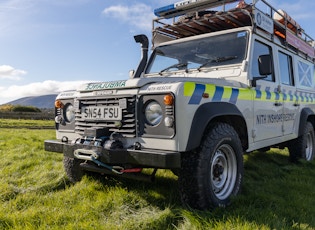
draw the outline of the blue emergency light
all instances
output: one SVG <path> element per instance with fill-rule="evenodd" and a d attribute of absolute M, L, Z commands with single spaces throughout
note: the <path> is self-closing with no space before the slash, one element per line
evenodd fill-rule
<path fill-rule="evenodd" d="M 154 14 L 159 17 L 163 16 L 164 15 L 168 12 L 171 12 L 175 10 L 176 8 L 175 9 L 175 4 L 172 4 L 167 6 L 161 7 L 159 8 L 154 10 Z"/>

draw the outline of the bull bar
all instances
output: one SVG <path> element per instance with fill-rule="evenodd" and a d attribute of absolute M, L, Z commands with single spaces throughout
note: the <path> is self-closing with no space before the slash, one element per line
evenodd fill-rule
<path fill-rule="evenodd" d="M 76 158 L 74 152 L 80 152 L 81 149 L 83 153 L 87 151 L 97 153 L 99 157 L 98 159 L 102 162 L 109 164 L 121 165 L 126 164 L 148 167 L 149 168 L 162 168 L 166 169 L 179 168 L 181 167 L 181 161 L 180 152 L 172 151 L 167 151 L 151 149 L 143 149 L 139 150 L 133 149 L 106 149 L 101 146 L 93 146 L 81 144 L 75 144 L 64 142 L 57 140 L 46 140 L 44 144 L 45 150 L 51 152 L 63 153 L 67 157 L 72 158 Z"/>

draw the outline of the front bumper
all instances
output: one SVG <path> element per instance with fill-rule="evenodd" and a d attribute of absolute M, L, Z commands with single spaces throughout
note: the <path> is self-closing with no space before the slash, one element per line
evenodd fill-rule
<path fill-rule="evenodd" d="M 112 165 L 130 165 L 146 167 L 151 168 L 159 168 L 172 169 L 181 167 L 181 158 L 179 152 L 168 151 L 147 149 L 136 150 L 134 149 L 123 149 L 107 150 L 100 146 L 93 146 L 81 144 L 73 144 L 61 142 L 57 140 L 46 140 L 44 144 L 45 144 L 45 149 L 46 151 L 62 153 L 66 156 L 71 158 L 75 158 L 74 153 L 75 150 L 91 150 L 99 155 L 99 160 L 104 163 Z"/>

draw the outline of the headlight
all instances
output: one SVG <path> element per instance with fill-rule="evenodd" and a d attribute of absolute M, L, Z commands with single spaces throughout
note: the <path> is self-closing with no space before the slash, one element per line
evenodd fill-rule
<path fill-rule="evenodd" d="M 66 121 L 70 123 L 75 119 L 75 115 L 74 108 L 72 104 L 67 104 L 66 106 L 65 104 L 64 112 L 64 116 Z"/>
<path fill-rule="evenodd" d="M 160 104 L 155 101 L 151 101 L 153 102 L 148 103 L 146 107 L 145 108 L 145 115 L 147 123 L 152 126 L 158 125 L 161 121 L 163 117 L 163 112 L 161 107 Z"/>

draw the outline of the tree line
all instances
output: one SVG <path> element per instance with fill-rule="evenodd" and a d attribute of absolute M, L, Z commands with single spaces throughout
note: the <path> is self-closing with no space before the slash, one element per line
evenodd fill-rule
<path fill-rule="evenodd" d="M 0 108 L 0 112 L 40 112 L 38 113 L 42 112 L 39 108 L 32 106 L 16 105 L 8 104 L 4 104 L 6 105 L 1 105 Z"/>
<path fill-rule="evenodd" d="M 0 119 L 21 119 L 42 120 L 53 120 L 54 118 L 54 109 L 52 108 L 46 109 L 44 108 L 40 109 L 34 106 L 14 105 L 10 104 L 6 104 L 4 105 L 0 105 Z"/>

